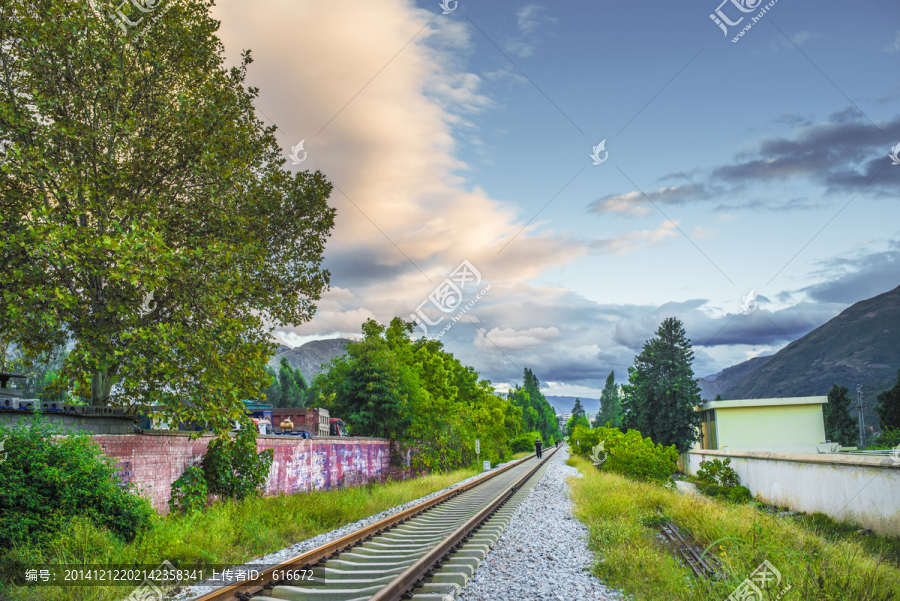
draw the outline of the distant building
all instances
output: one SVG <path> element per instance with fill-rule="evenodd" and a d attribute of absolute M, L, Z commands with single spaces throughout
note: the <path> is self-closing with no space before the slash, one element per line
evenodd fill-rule
<path fill-rule="evenodd" d="M 827 402 L 827 396 L 798 397 L 717 401 L 706 402 L 694 408 L 701 416 L 701 440 L 694 445 L 695 450 L 775 450 L 787 452 L 824 452 L 834 450 L 835 444 L 826 443 L 823 412 L 823 407 Z"/>
<path fill-rule="evenodd" d="M 561 414 L 557 414 L 557 419 L 559 430 L 564 433 L 566 425 L 573 414 L 571 413 L 563 413 Z"/>
<path fill-rule="evenodd" d="M 272 410 L 274 419 L 273 425 L 281 423 L 287 417 L 293 424 L 292 431 L 304 431 L 308 433 L 312 436 L 330 436 L 330 418 L 328 410 L 321 408 L 276 408 Z"/>

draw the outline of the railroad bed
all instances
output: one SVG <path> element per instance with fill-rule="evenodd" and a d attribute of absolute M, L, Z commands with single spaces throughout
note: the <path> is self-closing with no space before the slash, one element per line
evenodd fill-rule
<path fill-rule="evenodd" d="M 265 571 L 256 582 L 231 585 L 196 598 L 192 601 L 231 601 L 252 599 L 256 601 L 392 601 L 400 599 L 431 601 L 452 600 L 478 567 L 522 501 L 547 467 L 547 461 L 556 449 L 550 447 L 540 462 L 532 455 L 464 485 Z"/>

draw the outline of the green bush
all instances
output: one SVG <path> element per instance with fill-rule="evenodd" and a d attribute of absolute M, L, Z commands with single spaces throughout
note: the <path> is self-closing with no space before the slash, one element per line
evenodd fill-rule
<path fill-rule="evenodd" d="M 723 486 L 707 481 L 701 481 L 697 483 L 699 491 L 708 496 L 725 500 L 736 503 L 745 503 L 752 500 L 752 495 L 749 489 L 743 486 L 736 485 L 734 486 Z"/>
<path fill-rule="evenodd" d="M 525 452 L 535 452 L 535 446 L 534 441 L 541 434 L 538 432 L 529 432 L 527 433 L 522 433 L 511 441 L 509 446 L 512 453 Z M 545 440 L 544 442 L 545 446 L 547 443 Z"/>
<path fill-rule="evenodd" d="M 654 444 L 651 439 L 642 437 L 639 431 L 631 430 L 623 434 L 619 429 L 602 427 L 591 429 L 576 427 L 570 439 L 570 446 L 580 455 L 589 456 L 600 442 L 604 442 L 604 449 L 609 455 L 602 468 L 640 480 L 657 481 L 666 482 L 677 470 L 678 453 L 674 446 L 665 447 L 659 444 Z"/>
<path fill-rule="evenodd" d="M 2 487 L 0 498 L 0 548 L 7 549 L 24 545 L 39 547 L 47 544 L 76 517 L 87 520 L 127 541 L 151 524 L 156 515 L 149 501 L 135 493 L 131 486 L 121 486 L 115 461 L 103 455 L 99 446 L 93 443 L 90 435 L 80 432 L 65 431 L 58 427 L 42 422 L 39 416 L 34 416 L 30 423 L 20 422 L 18 427 L 0 427 L 0 440 L 4 441 L 6 459 L 0 462 L 0 480 Z"/>
<path fill-rule="evenodd" d="M 250 425 L 245 424 L 233 437 L 226 435 L 211 441 L 201 463 L 209 493 L 240 500 L 259 493 L 265 482 L 274 457 L 274 451 L 270 448 L 257 455 L 256 432 Z"/>
<path fill-rule="evenodd" d="M 898 447 L 900 444 L 900 428 L 884 428 L 880 436 L 869 442 L 866 448 L 868 450 L 891 450 Z"/>
<path fill-rule="evenodd" d="M 749 489 L 741 485 L 738 475 L 730 466 L 730 458 L 726 458 L 724 462 L 718 459 L 710 461 L 701 461 L 700 466 L 696 473 L 695 477 L 688 479 L 696 484 L 699 490 L 704 494 L 736 503 L 744 503 L 753 500 Z"/>
<path fill-rule="evenodd" d="M 718 459 L 710 461 L 701 461 L 700 468 L 696 474 L 697 478 L 725 487 L 735 487 L 740 486 L 740 481 L 738 475 L 730 466 L 730 458 L 726 458 L 724 462 Z"/>
<path fill-rule="evenodd" d="M 201 510 L 206 506 L 208 494 L 208 488 L 202 468 L 195 466 L 189 466 L 182 475 L 172 484 L 169 503 L 170 513 L 188 513 Z"/>

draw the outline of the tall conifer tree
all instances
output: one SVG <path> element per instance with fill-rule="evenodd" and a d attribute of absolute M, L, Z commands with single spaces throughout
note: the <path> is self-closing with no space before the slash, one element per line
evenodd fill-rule
<path fill-rule="evenodd" d="M 621 426 L 622 420 L 622 407 L 619 392 L 615 382 L 614 371 L 611 371 L 606 380 L 605 386 L 601 395 L 600 404 L 600 411 L 594 423 L 594 428 L 605 427 L 608 422 L 611 427 L 617 427 Z"/>
<path fill-rule="evenodd" d="M 858 439 L 858 420 L 850 415 L 849 408 L 851 401 L 848 388 L 844 386 L 839 386 L 835 384 L 828 394 L 828 403 L 823 406 L 825 429 L 827 439 L 833 442 L 839 442 L 845 446 L 852 446 Z"/>
<path fill-rule="evenodd" d="M 675 445 L 679 452 L 687 451 L 698 437 L 699 414 L 692 409 L 701 402 L 700 391 L 692 370 L 693 352 L 681 322 L 676 318 L 666 318 L 658 329 L 655 337 L 646 342 L 640 354 L 635 357 L 634 366 L 629 368 L 629 384 L 624 387 L 624 424 L 627 428 L 639 430 L 644 436 L 649 436 L 656 444 Z"/>

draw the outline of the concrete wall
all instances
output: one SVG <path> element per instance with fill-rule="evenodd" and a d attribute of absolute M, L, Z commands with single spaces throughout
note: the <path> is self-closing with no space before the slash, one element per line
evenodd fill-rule
<path fill-rule="evenodd" d="M 401 478 L 408 474 L 390 465 L 390 442 L 384 439 L 319 437 L 304 440 L 297 437 L 259 436 L 257 440 L 258 450 L 274 449 L 274 459 L 265 488 L 266 494 L 293 493 L 345 487 L 367 482 L 372 479 Z M 190 433 L 173 431 L 125 435 L 102 435 L 93 437 L 105 454 L 117 460 L 120 469 L 119 476 L 123 485 L 133 483 L 151 500 L 158 511 L 166 513 L 172 484 L 190 465 L 199 465 L 212 437 L 206 435 L 191 441 Z"/>
<path fill-rule="evenodd" d="M 741 484 L 749 488 L 752 494 L 767 503 L 807 513 L 822 512 L 839 521 L 854 523 L 880 533 L 900 537 L 900 465 L 888 457 L 871 457 L 852 455 L 737 451 L 691 450 L 683 456 L 685 473 L 695 474 L 701 461 L 731 458 L 731 466 L 740 477 Z"/>

